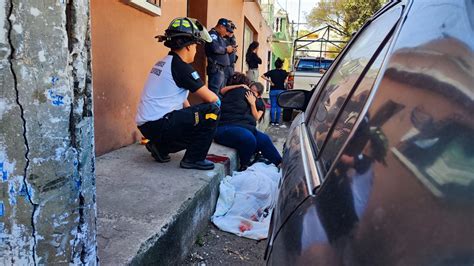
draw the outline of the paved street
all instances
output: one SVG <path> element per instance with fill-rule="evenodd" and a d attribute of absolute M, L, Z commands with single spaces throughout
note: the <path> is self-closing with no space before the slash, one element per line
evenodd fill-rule
<path fill-rule="evenodd" d="M 267 240 L 257 241 L 236 236 L 236 235 L 221 231 L 209 221 L 206 231 L 199 236 L 194 245 L 184 264 L 189 265 L 265 265 L 263 258 Z M 289 124 L 285 124 L 278 127 L 269 127 L 266 131 L 271 137 L 277 149 L 281 152 L 289 128 Z"/>

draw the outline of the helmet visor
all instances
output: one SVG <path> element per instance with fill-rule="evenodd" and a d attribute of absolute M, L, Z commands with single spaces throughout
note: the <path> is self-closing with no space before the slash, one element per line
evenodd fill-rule
<path fill-rule="evenodd" d="M 193 25 L 198 32 L 199 34 L 199 39 L 204 42 L 208 42 L 208 43 L 212 42 L 212 39 L 207 30 L 198 20 L 191 18 L 190 19 L 193 23 Z"/>

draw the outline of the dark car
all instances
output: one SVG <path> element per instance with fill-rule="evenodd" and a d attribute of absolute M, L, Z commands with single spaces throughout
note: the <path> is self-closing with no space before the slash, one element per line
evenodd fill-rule
<path fill-rule="evenodd" d="M 282 107 L 299 109 L 303 111 L 293 122 L 285 146 L 279 197 L 272 219 L 265 258 L 268 264 L 295 265 L 474 265 L 474 0 L 440 0 L 404 1 L 391 1 L 374 15 L 351 40 L 313 91 L 287 91 L 280 95 L 279 102 Z"/>

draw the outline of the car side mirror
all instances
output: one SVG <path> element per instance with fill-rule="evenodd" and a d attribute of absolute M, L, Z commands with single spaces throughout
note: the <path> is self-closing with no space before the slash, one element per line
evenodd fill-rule
<path fill-rule="evenodd" d="M 306 108 L 307 104 L 308 104 L 311 93 L 310 91 L 302 90 L 288 90 L 290 91 L 285 91 L 278 95 L 277 102 L 280 107 L 290 109 L 294 109 L 304 111 Z"/>

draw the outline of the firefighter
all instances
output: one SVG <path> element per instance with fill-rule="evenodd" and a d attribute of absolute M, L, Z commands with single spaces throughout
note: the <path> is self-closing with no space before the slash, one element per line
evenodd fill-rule
<path fill-rule="evenodd" d="M 156 36 L 159 42 L 163 42 L 166 47 L 170 48 L 169 54 L 155 64 L 150 71 L 147 81 L 143 90 L 136 117 L 136 121 L 138 128 L 145 137 L 151 141 L 145 146 L 157 162 L 164 163 L 170 161 L 169 153 L 175 153 L 182 150 L 186 150 L 179 167 L 190 169 L 210 170 L 214 168 L 214 164 L 206 159 L 217 125 L 220 108 L 220 101 L 217 95 L 207 88 L 197 72 L 191 66 L 196 53 L 196 46 L 205 42 L 211 42 L 212 40 L 208 32 L 197 20 L 184 17 L 174 19 L 171 23 L 163 36 Z M 202 100 L 202 104 L 191 106 L 187 99 L 189 91 Z"/>
<path fill-rule="evenodd" d="M 232 45 L 228 45 L 224 39 L 227 34 L 230 24 L 228 20 L 224 18 L 221 18 L 215 27 L 209 31 L 209 33 L 212 39 L 212 42 L 206 44 L 205 49 L 208 63 L 207 68 L 208 82 L 210 90 L 217 94 L 220 90 L 225 84 L 225 68 L 230 65 L 229 54 L 236 51 L 236 50 Z"/>

